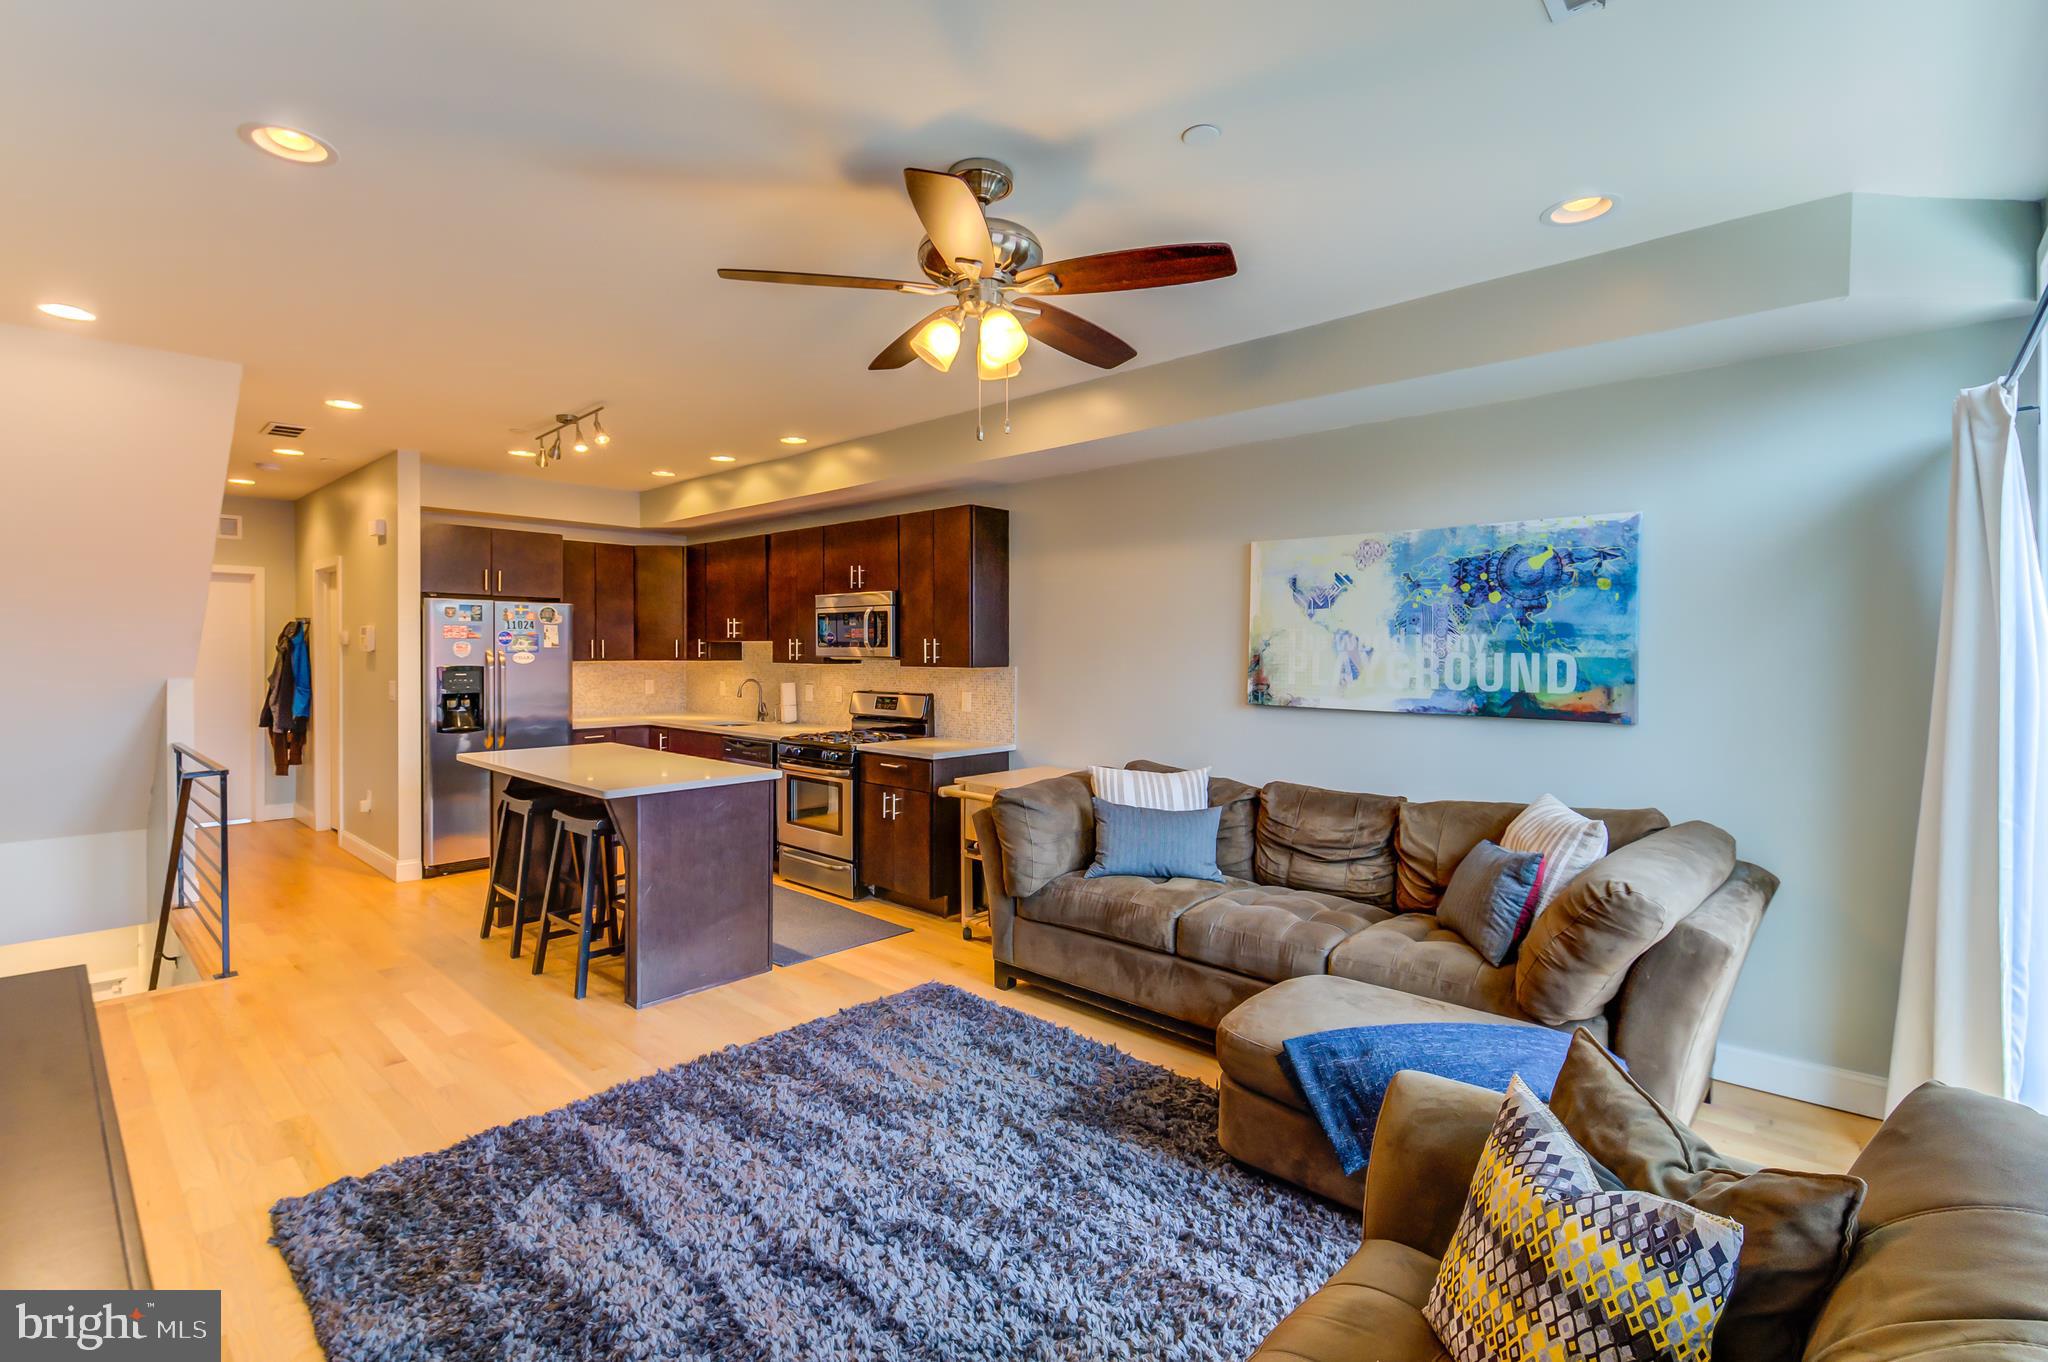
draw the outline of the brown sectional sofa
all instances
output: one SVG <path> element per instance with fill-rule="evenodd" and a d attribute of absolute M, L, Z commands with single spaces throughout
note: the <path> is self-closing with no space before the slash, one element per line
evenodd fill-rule
<path fill-rule="evenodd" d="M 1868 1184 L 1846 1262 L 1805 1338 L 1770 1341 L 1797 1350 L 1802 1362 L 1884 1362 L 1911 1357 L 1947 1362 L 2016 1362 L 2048 1356 L 2048 1119 L 2018 1104 L 1931 1083 L 1906 1097 L 1849 1170 Z M 1381 1112 L 1363 1207 L 1363 1243 L 1357 1254 L 1267 1337 L 1253 1362 L 1433 1362 L 1448 1355 L 1422 1314 L 1502 1096 L 1431 1075 L 1409 1072 L 1395 1076 Z M 1715 1338 L 1716 1362 L 1747 1362 L 1752 1353 L 1731 1350 Z"/>
<path fill-rule="evenodd" d="M 995 982 L 1046 984 L 1207 1038 L 1245 1001 L 1287 983 L 1242 1031 L 1240 1052 L 1275 1047 L 1285 1035 L 1346 1025 L 1453 1017 L 1588 1029 L 1626 1060 L 1642 1085 L 1682 1120 L 1705 1098 L 1719 1028 L 1741 964 L 1778 881 L 1766 871 L 1736 859 L 1731 838 L 1706 823 L 1673 825 L 1656 809 L 1582 809 L 1608 826 L 1610 854 L 1564 888 L 1540 916 L 1517 958 L 1494 968 L 1433 914 L 1456 865 L 1482 840 L 1499 841 L 1522 803 L 1409 800 L 1274 782 L 1262 789 L 1212 776 L 1209 802 L 1222 808 L 1217 855 L 1224 882 L 1083 876 L 1094 855 L 1092 791 L 1084 772 L 1003 791 L 977 822 L 990 888 Z M 1238 1157 L 1355 1205 L 1359 1182 L 1343 1177 L 1290 1084 L 1268 1092 L 1233 1073 L 1231 1034 L 1218 1037 L 1224 1064 L 1224 1146 Z"/>

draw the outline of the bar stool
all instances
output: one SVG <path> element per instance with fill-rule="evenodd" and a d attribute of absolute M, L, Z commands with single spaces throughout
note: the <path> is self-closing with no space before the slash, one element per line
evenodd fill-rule
<path fill-rule="evenodd" d="M 618 868 L 618 843 L 614 824 L 602 813 L 585 817 L 565 808 L 553 811 L 554 826 L 532 973 L 542 974 L 548 940 L 571 935 L 579 936 L 575 997 L 585 998 L 593 935 L 601 927 L 608 942 L 599 955 L 623 955 L 623 884 Z M 550 920 L 568 921 L 573 915 L 575 926 L 553 927 Z M 573 894 L 574 902 L 557 902 Z M 566 841 L 568 857 L 562 856 Z"/>
<path fill-rule="evenodd" d="M 511 955 L 517 959 L 525 917 L 522 911 L 527 883 L 527 867 L 531 856 L 535 814 L 545 817 L 563 805 L 562 797 L 543 795 L 520 797 L 502 796 L 495 814 L 480 940 L 490 938 L 501 899 L 512 900 Z M 516 817 L 519 826 L 512 844 L 513 871 L 511 886 L 502 883 L 507 841 L 512 837 L 510 824 Z"/>

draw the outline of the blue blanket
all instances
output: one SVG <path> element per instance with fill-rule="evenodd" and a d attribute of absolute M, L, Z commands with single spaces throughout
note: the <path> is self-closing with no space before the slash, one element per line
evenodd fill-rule
<path fill-rule="evenodd" d="M 1306 1100 L 1330 1140 L 1347 1176 L 1365 1168 L 1388 1083 L 1400 1070 L 1419 1070 L 1505 1093 L 1510 1079 L 1518 1074 L 1539 1098 L 1548 1101 L 1572 1039 L 1572 1033 L 1531 1026 L 1454 1023 L 1411 1023 L 1337 1029 L 1285 1040 L 1280 1063 Z"/>

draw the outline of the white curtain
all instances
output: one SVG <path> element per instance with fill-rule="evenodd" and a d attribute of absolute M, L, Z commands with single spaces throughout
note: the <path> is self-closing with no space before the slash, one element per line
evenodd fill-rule
<path fill-rule="evenodd" d="M 1930 1078 L 2048 1108 L 2048 865 L 2048 811 L 2041 784 L 2048 767 L 2048 728 L 2043 725 L 2048 605 L 2011 395 L 1996 383 L 1960 393 L 1955 406 L 1949 541 L 1933 699 L 1889 1086 L 1890 1105 Z"/>

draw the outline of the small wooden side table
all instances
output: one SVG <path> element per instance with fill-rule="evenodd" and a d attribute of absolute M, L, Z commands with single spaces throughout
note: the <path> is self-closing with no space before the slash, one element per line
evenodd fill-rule
<path fill-rule="evenodd" d="M 974 827 L 975 817 L 990 805 L 998 791 L 1072 773 L 1079 768 L 1064 766 L 1038 766 L 962 777 L 941 789 L 939 794 L 960 800 L 960 859 L 959 876 L 962 937 L 972 941 L 976 923 L 986 924 L 989 911 L 981 853 Z"/>

